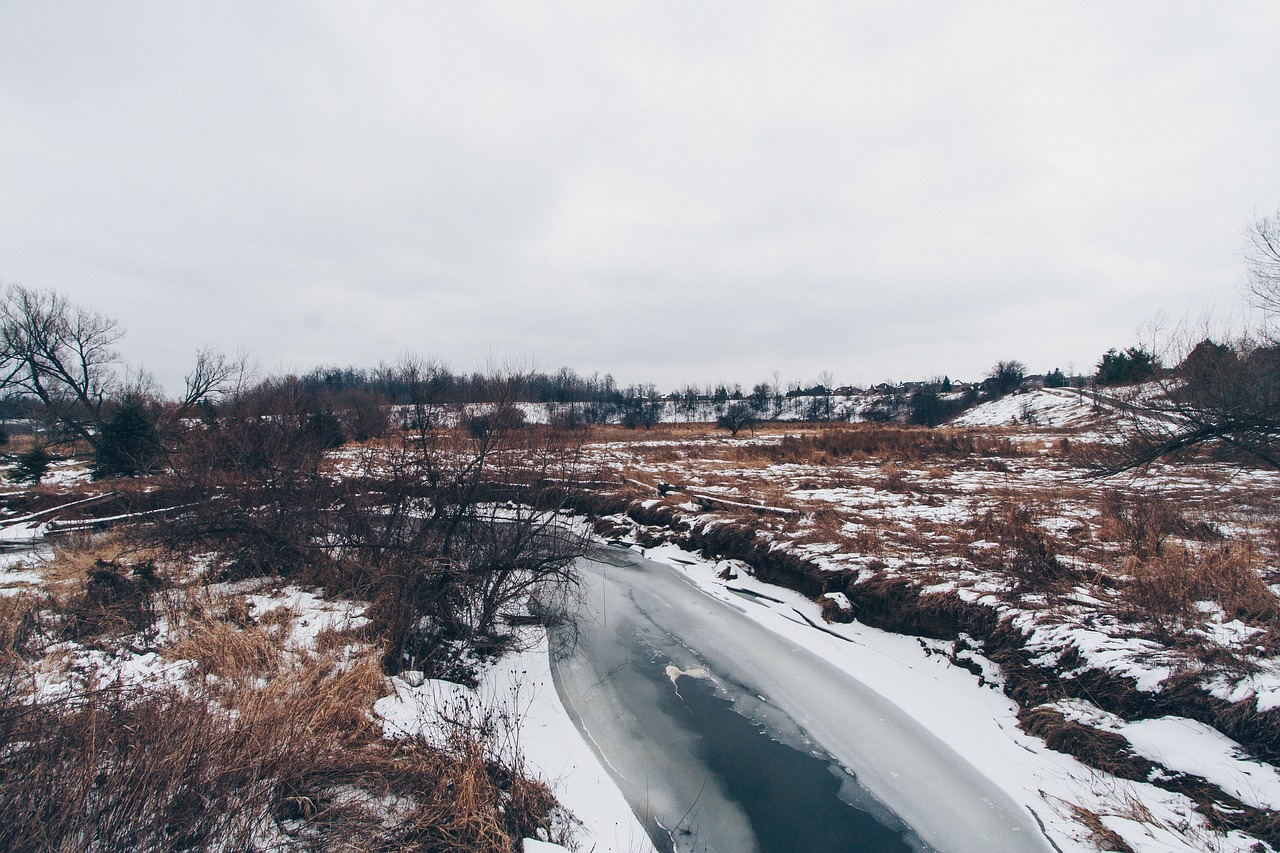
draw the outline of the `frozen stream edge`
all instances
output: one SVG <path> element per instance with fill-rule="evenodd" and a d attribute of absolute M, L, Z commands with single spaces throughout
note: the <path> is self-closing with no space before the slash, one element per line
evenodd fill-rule
<path fill-rule="evenodd" d="M 981 850 L 991 853 L 1052 850 L 1031 815 L 933 733 L 888 700 L 834 664 L 747 616 L 743 607 L 713 597 L 670 565 L 642 558 L 627 550 L 610 550 L 610 562 L 583 560 L 585 598 L 589 604 L 603 601 L 607 621 L 609 607 L 625 608 L 626 592 L 635 597 L 643 618 L 654 622 L 704 659 L 717 676 L 752 686 L 806 732 L 826 752 L 857 775 L 858 781 L 939 853 Z M 597 715 L 572 697 L 585 693 L 570 667 L 552 666 L 557 690 L 587 739 L 616 776 L 625 777 L 628 756 L 605 746 L 627 742 L 626 733 L 607 730 L 619 721 Z M 638 815 L 645 806 L 631 802 Z M 578 672 L 579 682 L 591 674 Z M 617 779 L 625 792 L 625 778 Z"/>

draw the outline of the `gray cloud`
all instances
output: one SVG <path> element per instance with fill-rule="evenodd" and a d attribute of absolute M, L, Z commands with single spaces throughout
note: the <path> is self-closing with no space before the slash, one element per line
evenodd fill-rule
<path fill-rule="evenodd" d="M 1280 100 L 1273 83 L 1280 11 L 1273 3 L 999 4 L 293 4 L 0 3 L 0 41 L 0 279 L 53 288 L 120 319 L 130 332 L 124 348 L 172 387 L 196 345 L 249 349 L 267 368 L 306 369 L 318 363 L 375 363 L 412 349 L 469 370 L 492 356 L 615 374 L 621 381 L 761 381 L 775 369 L 797 380 L 831 368 L 843 382 L 980 373 L 998 358 L 1020 357 L 1034 369 L 1089 365 L 1109 346 L 1124 346 L 1154 313 L 1231 302 L 1239 275 L 1240 230 L 1252 214 L 1280 204 Z"/>

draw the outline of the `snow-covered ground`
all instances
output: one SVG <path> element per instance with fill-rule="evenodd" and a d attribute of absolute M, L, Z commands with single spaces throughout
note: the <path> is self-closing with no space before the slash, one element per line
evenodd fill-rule
<path fill-rule="evenodd" d="M 545 631 L 529 630 L 523 650 L 506 656 L 484 672 L 481 684 L 473 690 L 447 681 L 393 678 L 391 694 L 377 702 L 373 711 L 381 718 L 388 737 L 421 734 L 434 738 L 445 737 L 452 726 L 479 727 L 496 720 L 509 729 L 511 753 L 521 756 L 526 770 L 546 781 L 577 820 L 578 849 L 600 853 L 646 853 L 654 848 L 619 790 L 562 705 L 552 681 Z M 563 849 L 536 839 L 526 843 L 526 852 Z"/>
<path fill-rule="evenodd" d="M 1149 610 L 1134 588 L 1136 573 L 1165 572 L 1170 584 L 1222 559 L 1280 589 L 1274 535 L 1280 476 L 1209 462 L 1164 466 L 1120 478 L 1098 479 L 1075 448 L 1116 435 L 1118 413 L 1069 391 L 1049 389 L 1017 394 L 979 406 L 967 415 L 979 434 L 1010 442 L 968 450 L 930 449 L 931 433 L 919 432 L 920 450 L 891 443 L 882 452 L 834 454 L 841 441 L 784 444 L 776 432 L 753 438 L 671 433 L 600 441 L 589 448 L 601 465 L 627 479 L 634 514 L 612 520 L 611 536 L 653 543 L 676 541 L 786 553 L 821 571 L 857 578 L 848 590 L 824 596 L 830 610 L 858 614 L 849 600 L 863 582 L 904 582 L 919 592 L 988 610 L 1018 632 L 1020 652 L 1071 695 L 1074 679 L 1097 676 L 1137 692 L 1132 701 L 1111 696 L 1109 708 L 1124 707 L 1128 722 L 1080 698 L 1056 702 L 1048 689 L 1042 707 L 1102 734 L 1121 736 L 1136 756 L 1155 762 L 1158 774 L 1188 774 L 1257 809 L 1274 812 L 1276 769 L 1204 722 L 1144 711 L 1141 696 L 1190 687 L 1234 705 L 1239 715 L 1274 713 L 1280 701 L 1280 655 L 1265 613 L 1266 587 L 1256 587 L 1255 614 L 1229 601 L 1231 581 L 1200 590 L 1185 612 Z M 908 652 L 954 674 L 993 704 L 969 703 L 977 732 L 983 719 L 1001 720 L 1005 742 L 1019 742 L 1011 753 L 990 744 L 976 748 L 973 761 L 1025 792 L 1046 791 L 1064 822 L 1114 831 L 1136 850 L 1251 850 L 1258 839 L 1215 835 L 1187 797 L 1154 783 L 1121 780 L 1052 751 L 1019 729 L 1017 705 L 1003 695 L 1001 669 L 981 655 L 982 640 L 962 637 L 955 643 L 886 635 Z M 952 714 L 938 711 L 969 700 L 938 703 L 934 685 L 903 693 L 902 706 L 948 738 L 971 741 L 970 726 L 951 728 Z M 1059 569 L 1062 583 L 1016 572 L 1038 552 Z M 771 587 L 767 595 L 787 601 L 821 625 L 817 604 Z M 823 626 L 835 634 L 871 630 L 856 624 Z M 903 678 L 920 665 L 899 657 L 894 664 Z M 1024 769 L 1033 753 L 1036 772 L 1019 777 L 1000 767 Z M 1036 793 L 1026 804 L 1039 812 L 1046 801 Z M 906 689 L 889 677 L 886 694 Z M 642 486 L 663 483 L 663 496 Z"/>
<path fill-rule="evenodd" d="M 664 561 L 683 572 L 707 594 L 736 607 L 754 621 L 826 659 L 862 682 L 955 749 L 959 755 L 1034 815 L 1061 851 L 1097 850 L 1073 807 L 1088 809 L 1136 851 L 1155 853 L 1211 850 L 1253 852 L 1258 841 L 1236 832 L 1220 837 L 1197 815 L 1193 801 L 1148 784 L 1123 780 L 1103 774 L 1045 746 L 1042 740 L 1027 735 L 1018 728 L 1017 706 L 998 689 L 998 675 L 981 687 L 975 675 L 950 663 L 951 645 L 885 632 L 856 623 L 823 625 L 819 607 L 800 594 L 755 580 L 742 564 L 707 560 L 671 545 L 646 549 L 647 558 Z M 1226 783 L 1242 800 L 1273 809 L 1280 794 L 1280 777 L 1271 766 L 1244 758 L 1240 745 L 1193 721 L 1169 717 L 1129 724 L 1113 724 L 1143 755 L 1168 758 L 1170 768 L 1200 773 Z M 726 568 L 738 574 L 730 585 L 763 594 L 746 607 L 719 576 Z M 997 667 L 982 660 L 984 670 L 995 674 Z"/>
<path fill-rule="evenodd" d="M 1215 464 L 1160 467 L 1122 481 L 1088 480 L 1068 444 L 1105 440 L 1113 433 L 1115 415 L 1074 391 L 1046 388 L 979 405 L 957 421 L 1010 446 L 949 455 L 905 450 L 901 455 L 787 456 L 777 432 L 759 436 L 615 431 L 589 443 L 585 452 L 638 508 L 672 515 L 675 524 L 640 524 L 618 515 L 612 535 L 658 542 L 681 523 L 704 535 L 727 525 L 746 526 L 770 546 L 836 575 L 905 581 L 922 591 L 989 608 L 1021 633 L 1032 662 L 1068 681 L 1089 670 L 1128 680 L 1141 692 L 1156 694 L 1175 678 L 1196 678 L 1216 697 L 1262 714 L 1280 709 L 1280 663 L 1273 630 L 1208 598 L 1194 602 L 1194 622 L 1171 621 L 1172 641 L 1134 614 L 1123 595 L 1149 554 L 1124 526 L 1151 505 L 1175 510 L 1163 547 L 1211 556 L 1232 547 L 1279 592 L 1273 535 L 1280 476 Z M 797 593 L 759 582 L 742 563 L 708 561 L 669 543 L 647 551 L 687 575 L 706 594 L 737 605 L 763 627 L 814 652 L 865 684 L 936 736 L 1029 812 L 1063 853 L 1096 849 L 1103 829 L 1137 851 L 1254 851 L 1270 849 L 1240 832 L 1215 833 L 1189 798 L 1153 783 L 1121 780 L 1053 750 L 1019 728 L 1018 706 L 1004 694 L 1001 670 L 971 638 L 943 642 L 876 630 L 858 622 L 825 624 L 819 604 Z M 388 735 L 441 732 L 468 719 L 502 720 L 527 769 L 546 780 L 579 821 L 579 850 L 649 850 L 649 842 L 613 780 L 562 706 L 551 681 L 544 639 L 531 634 L 527 648 L 485 672 L 479 690 L 396 677 L 374 710 Z M 1072 722 L 1121 738 L 1162 773 L 1192 773 L 1256 810 L 1280 811 L 1280 772 L 1216 729 L 1182 716 L 1123 719 L 1085 698 L 1054 699 L 1041 706 Z M 287 650 L 304 654 L 322 634 L 362 625 L 361 605 L 326 600 L 317 589 L 243 589 L 250 613 L 289 612 Z M 140 684 L 187 679 L 189 664 L 150 653 L 71 646 L 52 649 L 83 686 L 111 682 Z M 992 566 L 1012 548 L 1011 518 L 1033 532 L 1076 574 L 1061 589 L 1040 590 Z M 0 595 L 8 597 L 45 583 L 40 563 L 12 552 L 0 559 Z M 40 540 L 44 518 L 11 518 L 0 534 L 11 549 Z M 737 575 L 732 585 L 765 595 L 746 607 L 719 576 L 726 568 Z M 41 695 L 55 696 L 72 684 L 52 671 L 42 681 Z M 827 594 L 828 610 L 857 613 L 844 591 Z M 75 485 L 85 476 L 64 465 L 54 484 Z M 546 851 L 547 839 L 528 839 L 527 850 Z"/>
<path fill-rule="evenodd" d="M 961 427 L 993 427 L 1023 425 L 1053 428 L 1080 428 L 1095 425 L 1106 410 L 1085 393 L 1068 389 L 1032 389 L 1008 395 L 976 406 L 951 421 L 950 425 Z"/>

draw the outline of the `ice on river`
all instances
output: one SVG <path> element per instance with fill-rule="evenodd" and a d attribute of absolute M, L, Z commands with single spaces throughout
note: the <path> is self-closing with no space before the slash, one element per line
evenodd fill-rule
<path fill-rule="evenodd" d="M 902 842 L 918 848 L 922 842 L 937 851 L 1050 851 L 1033 817 L 929 730 L 840 668 L 745 615 L 752 602 L 733 603 L 709 597 L 672 567 L 619 553 L 615 562 L 585 562 L 587 608 L 569 646 L 554 664 L 560 696 L 600 753 L 642 821 L 670 830 L 674 849 L 757 851 L 756 834 L 760 829 L 740 807 L 732 791 L 734 776 L 698 768 L 699 736 L 674 723 L 675 716 L 652 711 L 643 695 L 698 669 L 707 671 L 737 713 L 767 728 L 772 737 L 804 752 L 830 757 L 875 798 L 858 793 L 849 776 L 839 783 L 841 799 L 856 799 L 887 827 L 902 829 L 894 814 L 914 830 Z"/>

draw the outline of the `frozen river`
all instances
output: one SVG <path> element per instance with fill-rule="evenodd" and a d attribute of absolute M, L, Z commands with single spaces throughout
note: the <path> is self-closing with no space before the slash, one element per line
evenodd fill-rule
<path fill-rule="evenodd" d="M 585 603 L 574 626 L 556 630 L 552 668 L 561 698 L 661 850 L 727 853 L 826 851 L 1050 851 L 1031 818 L 936 737 L 883 698 L 820 657 L 745 617 L 743 608 L 756 606 L 745 597 L 739 607 L 709 597 L 673 568 L 619 548 L 583 564 Z"/>

